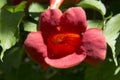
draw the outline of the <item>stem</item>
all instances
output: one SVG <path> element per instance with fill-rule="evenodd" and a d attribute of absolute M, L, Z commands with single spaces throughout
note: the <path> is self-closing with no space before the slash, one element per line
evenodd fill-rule
<path fill-rule="evenodd" d="M 48 8 L 53 9 L 59 8 L 61 4 L 62 4 L 64 0 L 50 0 L 50 7 Z"/>

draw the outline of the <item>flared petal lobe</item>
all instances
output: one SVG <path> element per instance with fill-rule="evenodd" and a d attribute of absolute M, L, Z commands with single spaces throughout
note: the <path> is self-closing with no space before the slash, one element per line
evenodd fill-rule
<path fill-rule="evenodd" d="M 58 31 L 57 27 L 59 27 L 60 21 L 60 17 L 62 16 L 62 12 L 58 9 L 47 9 L 46 11 L 41 14 L 40 19 L 38 30 L 42 31 L 43 35 L 43 36 L 48 37 L 52 35 L 57 33 Z"/>
<path fill-rule="evenodd" d="M 48 57 L 45 58 L 46 63 L 53 67 L 58 68 L 69 68 L 77 65 L 84 61 L 84 60 L 86 56 L 86 54 L 84 53 L 79 54 L 73 53 L 69 55 L 62 58 L 56 59 L 52 59 Z"/>
<path fill-rule="evenodd" d="M 52 28 L 56 28 L 56 26 L 58 26 L 60 22 L 60 17 L 62 16 L 62 12 L 58 9 L 47 9 L 46 11 L 41 14 L 40 18 L 40 22 L 39 29 L 44 31 L 44 27 L 47 27 L 47 30 L 52 29 L 50 28 L 54 29 Z"/>
<path fill-rule="evenodd" d="M 84 48 L 84 52 L 85 51 L 87 55 L 85 61 L 86 62 L 89 64 L 93 65 L 97 65 L 100 64 L 104 59 L 105 61 L 106 55 L 106 49 L 107 47 L 105 39 L 102 33 L 102 30 L 96 28 L 92 28 L 90 29 L 89 29 L 85 32 L 82 40 L 82 44 L 81 47 Z"/>
<path fill-rule="evenodd" d="M 44 58 L 47 54 L 47 49 L 46 45 L 45 45 L 42 37 L 41 32 L 31 32 L 33 33 L 29 33 L 24 43 L 24 47 L 28 55 L 34 60 L 38 63 L 44 65 L 42 66 L 46 66 L 47 65 L 44 60 Z"/>
<path fill-rule="evenodd" d="M 66 11 L 64 12 L 61 18 L 61 22 L 60 23 L 61 27 L 61 31 L 66 32 L 64 31 L 69 32 L 80 33 L 85 32 L 87 25 L 86 15 L 84 10 L 80 7 L 74 7 L 70 8 Z"/>

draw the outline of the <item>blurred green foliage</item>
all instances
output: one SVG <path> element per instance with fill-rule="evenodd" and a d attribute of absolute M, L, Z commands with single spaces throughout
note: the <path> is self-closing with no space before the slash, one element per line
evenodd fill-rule
<path fill-rule="evenodd" d="M 28 33 L 31 32 L 37 31 L 38 22 L 40 14 L 50 5 L 47 2 L 46 4 L 40 3 L 33 3 L 29 6 L 28 11 L 24 10 L 26 6 L 26 1 L 22 1 L 20 4 L 16 5 L 12 5 L 11 0 L 0 0 L 0 55 L 2 61 L 0 63 L 0 80 L 74 80 L 120 80 L 120 29 L 120 9 L 119 4 L 120 6 L 120 0 L 81 0 L 81 2 L 75 5 L 66 6 L 64 5 L 59 8 L 63 11 L 69 8 L 69 7 L 80 6 L 84 8 L 86 12 L 88 20 L 88 28 L 92 28 L 93 27 L 102 29 L 107 40 L 108 46 L 107 53 L 107 57 L 105 61 L 101 64 L 98 66 L 91 66 L 87 64 L 83 63 L 77 66 L 67 69 L 57 69 L 50 67 L 47 70 L 43 68 L 39 65 L 37 64 L 27 56 L 23 48 L 23 43 Z"/>

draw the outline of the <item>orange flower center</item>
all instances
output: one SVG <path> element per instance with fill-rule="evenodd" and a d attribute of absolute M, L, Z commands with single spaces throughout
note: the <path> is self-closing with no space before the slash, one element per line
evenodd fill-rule
<path fill-rule="evenodd" d="M 60 33 L 62 34 L 57 34 L 49 38 L 48 39 L 48 56 L 52 58 L 60 58 L 68 55 L 73 53 L 78 50 L 79 46 L 80 48 L 81 38 L 79 34 L 69 33 Z"/>

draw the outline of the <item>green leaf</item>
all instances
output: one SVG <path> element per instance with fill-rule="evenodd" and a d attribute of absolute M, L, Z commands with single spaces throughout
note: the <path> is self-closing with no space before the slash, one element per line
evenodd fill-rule
<path fill-rule="evenodd" d="M 84 0 L 82 1 L 77 5 L 82 7 L 85 8 L 90 8 L 96 10 L 102 14 L 104 16 L 106 13 L 106 9 L 104 5 L 101 1 L 102 0 L 96 1 L 98 0 Z"/>
<path fill-rule="evenodd" d="M 116 45 L 115 43 L 116 50 L 115 48 L 116 56 L 119 56 L 120 54 L 120 33 L 118 37 L 116 40 Z"/>
<path fill-rule="evenodd" d="M 3 67 L 4 73 L 6 73 L 6 74 L 10 72 L 11 71 L 13 67 L 17 69 L 20 65 L 22 60 L 23 52 L 23 50 L 21 46 L 16 46 L 7 51 L 3 59 L 4 61 L 2 65 Z"/>
<path fill-rule="evenodd" d="M 15 11 L 15 12 L 24 11 L 26 5 L 26 1 L 22 1 L 19 5 L 16 6 Z"/>
<path fill-rule="evenodd" d="M 8 11 L 4 9 L 0 10 L 0 45 L 2 48 L 2 52 L 0 56 L 0 59 L 2 59 L 5 51 L 8 49 L 9 49 L 13 46 L 14 46 L 18 39 L 19 32 L 19 28 L 18 27 L 23 15 L 23 12 L 11 13 Z"/>
<path fill-rule="evenodd" d="M 25 22 L 24 23 L 24 30 L 30 32 L 36 32 L 37 30 L 37 24 L 27 21 Z"/>
<path fill-rule="evenodd" d="M 36 3 L 32 3 L 29 7 L 28 11 L 30 14 L 28 15 L 32 18 L 33 18 L 34 21 L 38 23 L 40 14 L 45 11 L 48 7 L 48 4 L 42 4 Z M 33 24 L 33 23 L 32 22 L 32 24 Z"/>
<path fill-rule="evenodd" d="M 88 29 L 91 28 L 97 28 L 102 29 L 103 27 L 103 21 L 99 20 L 89 20 L 87 21 L 88 23 Z"/>
<path fill-rule="evenodd" d="M 74 80 L 84 80 L 84 68 L 85 66 L 83 66 L 82 64 L 71 68 L 68 68 L 68 69 L 57 69 L 53 71 L 53 73 L 51 73 L 51 71 L 49 72 L 49 74 L 46 74 L 46 78 L 47 78 L 47 80 L 73 80 L 74 79 Z M 81 65 L 82 65 L 82 66 Z M 51 75 L 51 76 L 50 76 Z M 49 76 L 49 77 L 48 76 Z M 62 77 L 61 77 L 62 76 Z M 48 78 L 47 77 L 48 77 Z"/>
<path fill-rule="evenodd" d="M 107 42 L 111 48 L 112 49 L 113 57 L 114 60 L 116 65 L 118 65 L 116 54 L 118 54 L 114 51 L 116 50 L 115 44 L 116 46 L 116 39 L 118 38 L 120 29 L 120 14 L 117 14 L 117 15 L 111 18 L 106 24 L 106 26 L 104 30 L 104 34 Z"/>
<path fill-rule="evenodd" d="M 12 13 L 18 12 L 22 11 L 23 12 L 25 8 L 26 4 L 26 1 L 22 1 L 19 5 L 15 6 L 8 6 L 7 4 L 6 9 Z"/>
<path fill-rule="evenodd" d="M 46 5 L 39 4 L 37 3 L 32 3 L 29 8 L 29 12 L 42 12 L 47 8 Z"/>
<path fill-rule="evenodd" d="M 0 0 L 0 9 L 7 3 L 6 0 Z"/>
<path fill-rule="evenodd" d="M 44 78 L 45 70 L 44 72 L 42 71 L 37 70 L 34 68 L 39 68 L 39 65 L 37 66 L 29 63 L 23 62 L 18 69 L 12 68 L 12 71 L 7 73 L 7 75 L 6 73 L 4 77 L 5 79 L 3 80 L 47 80 Z M 43 69 L 41 68 L 40 68 L 41 70 Z"/>
<path fill-rule="evenodd" d="M 120 79 L 120 75 L 119 77 L 120 73 L 115 74 L 117 75 L 113 74 L 116 73 L 116 66 L 115 66 L 113 61 L 111 62 L 110 63 L 107 59 L 106 61 L 104 61 L 101 65 L 93 67 L 94 66 L 87 66 L 85 73 L 85 80 L 119 80 Z M 103 73 L 103 71 L 104 71 L 104 72 Z"/>

